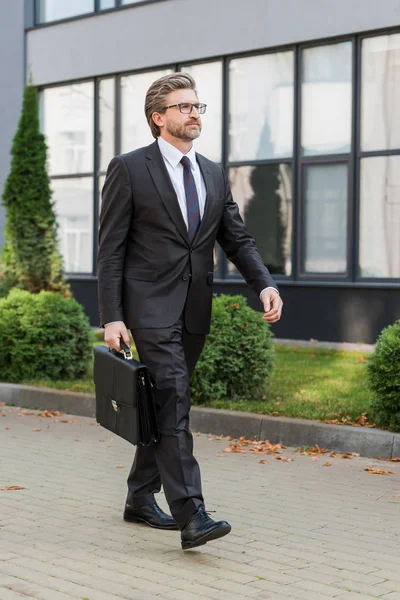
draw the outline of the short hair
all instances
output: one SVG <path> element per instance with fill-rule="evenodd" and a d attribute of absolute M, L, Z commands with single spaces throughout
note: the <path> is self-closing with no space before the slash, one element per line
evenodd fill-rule
<path fill-rule="evenodd" d="M 164 76 L 154 81 L 146 93 L 145 104 L 145 112 L 146 118 L 154 138 L 158 138 L 160 135 L 160 128 L 156 124 L 152 118 L 153 112 L 162 112 L 162 110 L 165 105 L 166 98 L 170 92 L 181 89 L 193 89 L 197 96 L 197 93 L 195 81 L 190 74 L 181 72 L 176 73 L 176 72 Z"/>

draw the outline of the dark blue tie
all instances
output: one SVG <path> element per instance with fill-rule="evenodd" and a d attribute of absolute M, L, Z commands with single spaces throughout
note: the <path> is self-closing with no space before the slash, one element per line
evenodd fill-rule
<path fill-rule="evenodd" d="M 181 160 L 184 171 L 183 176 L 185 191 L 187 208 L 188 230 L 189 241 L 193 240 L 201 219 L 200 216 L 199 201 L 195 181 L 191 169 L 189 157 L 184 156 Z"/>

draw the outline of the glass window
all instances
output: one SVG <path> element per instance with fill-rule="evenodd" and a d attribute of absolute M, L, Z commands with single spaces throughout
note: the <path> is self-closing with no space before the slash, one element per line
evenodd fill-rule
<path fill-rule="evenodd" d="M 83 83 L 44 89 L 42 99 L 42 107 L 43 129 L 47 139 L 48 149 L 48 166 L 50 175 L 59 175 L 93 172 L 94 135 L 94 82 Z"/>
<path fill-rule="evenodd" d="M 233 167 L 229 169 L 229 179 L 233 197 L 239 207 L 241 215 L 250 234 L 254 237 L 259 251 L 266 265 L 271 273 L 289 275 L 291 274 L 292 233 L 292 193 L 291 166 L 285 163 L 256 166 L 247 166 Z M 237 273 L 236 268 L 229 261 L 228 266 L 229 273 Z"/>
<path fill-rule="evenodd" d="M 39 23 L 43 23 L 75 16 L 92 12 L 95 10 L 95 0 L 39 0 L 38 5 L 38 19 Z"/>
<path fill-rule="evenodd" d="M 394 34 L 364 39 L 362 43 L 361 130 L 361 147 L 363 151 L 382 150 L 400 148 L 400 121 L 398 114 L 400 103 L 400 34 Z"/>
<path fill-rule="evenodd" d="M 351 143 L 352 87 L 352 45 L 350 41 L 341 43 L 305 49 L 302 55 L 302 78 L 301 125 L 302 151 L 304 155 L 314 155 L 336 153 L 346 153 L 350 151 Z"/>
<path fill-rule="evenodd" d="M 122 0 L 121 3 L 123 5 L 133 4 L 139 2 L 144 1 L 142 0 Z"/>
<path fill-rule="evenodd" d="M 196 151 L 204 155 L 211 160 L 217 162 L 221 162 L 222 156 L 222 61 L 206 63 L 195 65 L 184 65 L 181 70 L 192 75 L 196 82 L 196 86 L 200 101 L 207 104 L 207 109 L 205 114 L 201 116 L 202 122 L 202 131 L 201 135 L 194 143 Z"/>
<path fill-rule="evenodd" d="M 230 60 L 229 67 L 229 161 L 242 161 L 293 156 L 293 129 L 294 107 L 293 103 L 294 61 L 293 52 L 290 51 Z"/>
<path fill-rule="evenodd" d="M 105 175 L 101 175 L 103 176 L 100 176 L 98 181 L 99 199 L 99 213 L 100 215 L 102 200 L 102 190 L 104 186 L 105 180 Z"/>
<path fill-rule="evenodd" d="M 115 155 L 115 82 L 114 78 L 100 80 L 99 88 L 99 171 L 105 171 L 110 161 Z"/>
<path fill-rule="evenodd" d="M 145 116 L 144 109 L 145 97 L 148 89 L 155 80 L 162 76 L 173 72 L 170 68 L 165 70 L 155 71 L 121 77 L 121 152 L 124 153 L 149 144 L 154 140 Z"/>
<path fill-rule="evenodd" d="M 365 158 L 361 160 L 360 203 L 360 230 L 359 267 L 360 275 L 364 277 L 389 278 L 400 278 L 400 156 L 382 156 L 380 157 Z"/>
<path fill-rule="evenodd" d="M 304 273 L 345 273 L 347 268 L 347 208 L 348 188 L 347 165 L 343 164 L 330 164 L 326 165 L 316 165 L 304 167 L 304 217 L 303 221 L 304 257 Z"/>
<path fill-rule="evenodd" d="M 79 178 L 55 179 L 51 183 L 59 228 L 58 232 L 60 249 L 64 259 L 64 268 L 67 273 L 78 272 L 91 273 L 93 266 L 93 181 L 91 177 L 83 177 Z"/>
<path fill-rule="evenodd" d="M 100 10 L 108 9 L 110 8 L 114 8 L 116 4 L 116 0 L 100 0 Z"/>

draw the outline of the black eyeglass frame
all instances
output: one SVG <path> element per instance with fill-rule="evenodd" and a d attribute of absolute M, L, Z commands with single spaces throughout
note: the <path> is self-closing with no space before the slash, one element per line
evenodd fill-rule
<path fill-rule="evenodd" d="M 199 114 L 203 114 L 206 112 L 207 104 L 201 103 L 195 103 L 181 102 L 183 103 L 179 103 L 166 106 L 161 109 L 164 111 L 170 108 L 175 107 L 177 106 L 182 114 L 190 114 L 193 110 L 195 107 Z M 183 106 L 187 106 L 190 105 L 191 107 L 190 111 L 187 113 L 182 111 L 181 107 Z"/>

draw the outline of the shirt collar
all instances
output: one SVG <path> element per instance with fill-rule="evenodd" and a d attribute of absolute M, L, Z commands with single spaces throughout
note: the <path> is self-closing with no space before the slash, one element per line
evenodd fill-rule
<path fill-rule="evenodd" d="M 179 164 L 183 156 L 187 156 L 192 164 L 192 168 L 196 166 L 196 155 L 193 145 L 189 152 L 185 155 L 178 149 L 174 146 L 169 143 L 161 137 L 158 137 L 158 143 L 160 151 L 162 155 L 170 164 L 174 169 Z"/>

